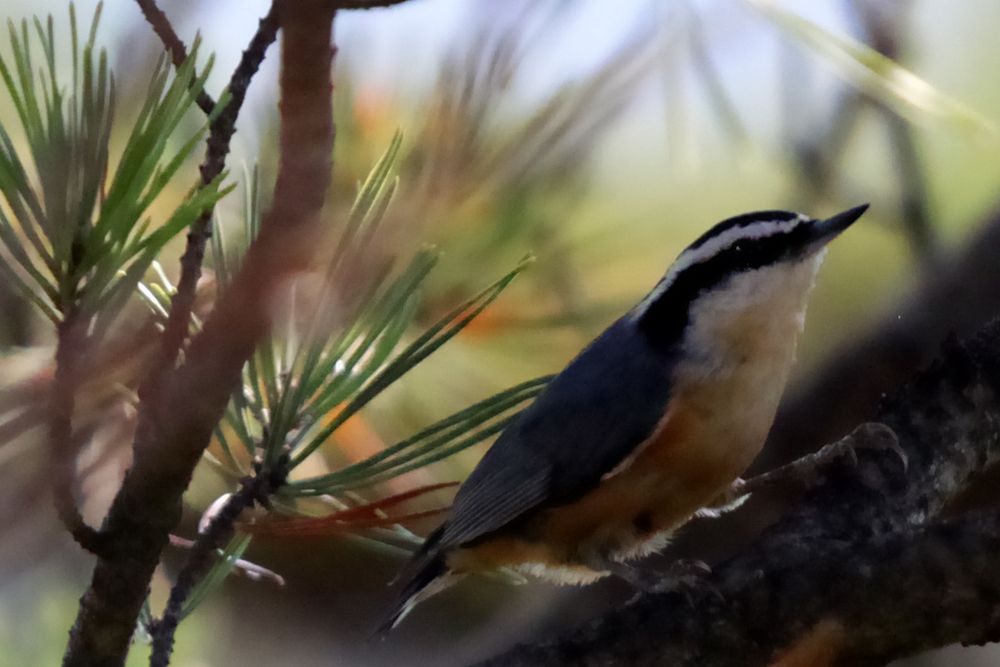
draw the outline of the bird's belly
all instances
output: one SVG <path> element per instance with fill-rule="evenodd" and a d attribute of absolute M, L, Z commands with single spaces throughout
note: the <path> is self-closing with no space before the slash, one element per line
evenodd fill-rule
<path fill-rule="evenodd" d="M 453 553 L 448 563 L 459 572 L 509 566 L 562 583 L 586 583 L 607 574 L 587 565 L 606 559 L 625 561 L 663 549 L 672 531 L 684 524 L 696 511 L 716 501 L 756 458 L 770 428 L 787 375 L 789 363 L 760 368 L 743 367 L 740 374 L 694 384 L 696 388 L 675 396 L 668 411 L 653 435 L 590 491 L 572 502 L 536 511 L 490 537 Z"/>

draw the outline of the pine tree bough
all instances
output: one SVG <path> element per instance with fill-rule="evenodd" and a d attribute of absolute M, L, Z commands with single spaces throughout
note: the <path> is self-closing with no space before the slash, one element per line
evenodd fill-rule
<path fill-rule="evenodd" d="M 980 473 L 1000 459 L 1000 322 L 998 318 L 965 342 L 948 341 L 936 363 L 881 404 L 876 419 L 894 429 L 910 463 L 905 473 L 892 452 L 860 452 L 857 468 L 846 462 L 832 465 L 820 481 L 783 519 L 763 533 L 747 550 L 718 565 L 706 581 L 724 597 L 721 602 L 708 590 L 690 603 L 678 593 L 647 595 L 550 643 L 517 647 L 482 665 L 693 665 L 713 667 L 806 664 L 876 664 L 952 643 L 981 643 L 1000 640 L 1000 568 L 995 567 L 1000 551 L 1000 512 L 992 511 L 947 519 L 946 510 Z M 836 397 L 830 397 L 829 409 L 836 410 Z"/>
<path fill-rule="evenodd" d="M 220 298 L 200 334 L 193 339 L 184 364 L 166 378 L 148 424 L 137 431 L 133 461 L 104 524 L 110 551 L 98 559 L 89 588 L 81 600 L 78 617 L 72 630 L 63 665 L 75 667 L 122 666 L 153 571 L 179 517 L 181 497 L 239 379 L 242 367 L 269 328 L 272 304 L 288 279 L 307 265 L 320 230 L 319 217 L 330 178 L 333 141 L 331 86 L 333 8 L 318 0 L 284 0 L 277 5 L 282 37 L 280 161 L 272 206 L 262 220 L 261 231 L 245 257 L 243 268 Z"/>

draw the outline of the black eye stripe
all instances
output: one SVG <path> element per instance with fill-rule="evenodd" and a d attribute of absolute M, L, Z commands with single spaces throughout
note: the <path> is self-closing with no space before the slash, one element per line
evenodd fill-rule
<path fill-rule="evenodd" d="M 703 292 L 716 287 L 728 279 L 743 272 L 767 266 L 795 255 L 809 237 L 809 224 L 803 224 L 786 231 L 759 238 L 743 238 L 703 260 L 690 265 L 677 273 L 666 289 L 648 304 L 636 323 L 653 344 L 662 349 L 671 347 L 678 342 L 689 321 L 689 310 L 692 302 Z"/>

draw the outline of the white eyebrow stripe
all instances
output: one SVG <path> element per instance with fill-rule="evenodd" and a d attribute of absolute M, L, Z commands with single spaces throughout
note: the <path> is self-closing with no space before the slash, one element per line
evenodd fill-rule
<path fill-rule="evenodd" d="M 706 241 L 698 247 L 693 249 L 689 248 L 682 252 L 669 268 L 664 276 L 654 288 L 634 309 L 634 318 L 640 318 L 646 311 L 673 283 L 677 275 L 692 266 L 708 260 L 739 241 L 748 239 L 753 240 L 789 232 L 800 224 L 809 220 L 808 216 L 800 214 L 789 220 L 757 221 L 745 226 L 733 227 Z"/>

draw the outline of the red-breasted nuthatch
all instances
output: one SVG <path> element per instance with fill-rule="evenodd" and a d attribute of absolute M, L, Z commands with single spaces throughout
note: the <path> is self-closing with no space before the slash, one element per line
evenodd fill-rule
<path fill-rule="evenodd" d="M 720 222 L 685 249 L 647 297 L 591 342 L 503 432 L 457 492 L 449 519 L 431 534 L 401 575 L 402 589 L 381 630 L 391 629 L 415 604 L 466 574 L 508 567 L 562 583 L 583 584 L 623 570 L 623 564 L 663 548 L 672 532 L 700 511 L 731 498 L 730 488 L 758 454 L 770 428 L 791 367 L 807 301 L 828 242 L 865 213 L 867 204 L 819 221 L 787 210 L 754 212 Z"/>

